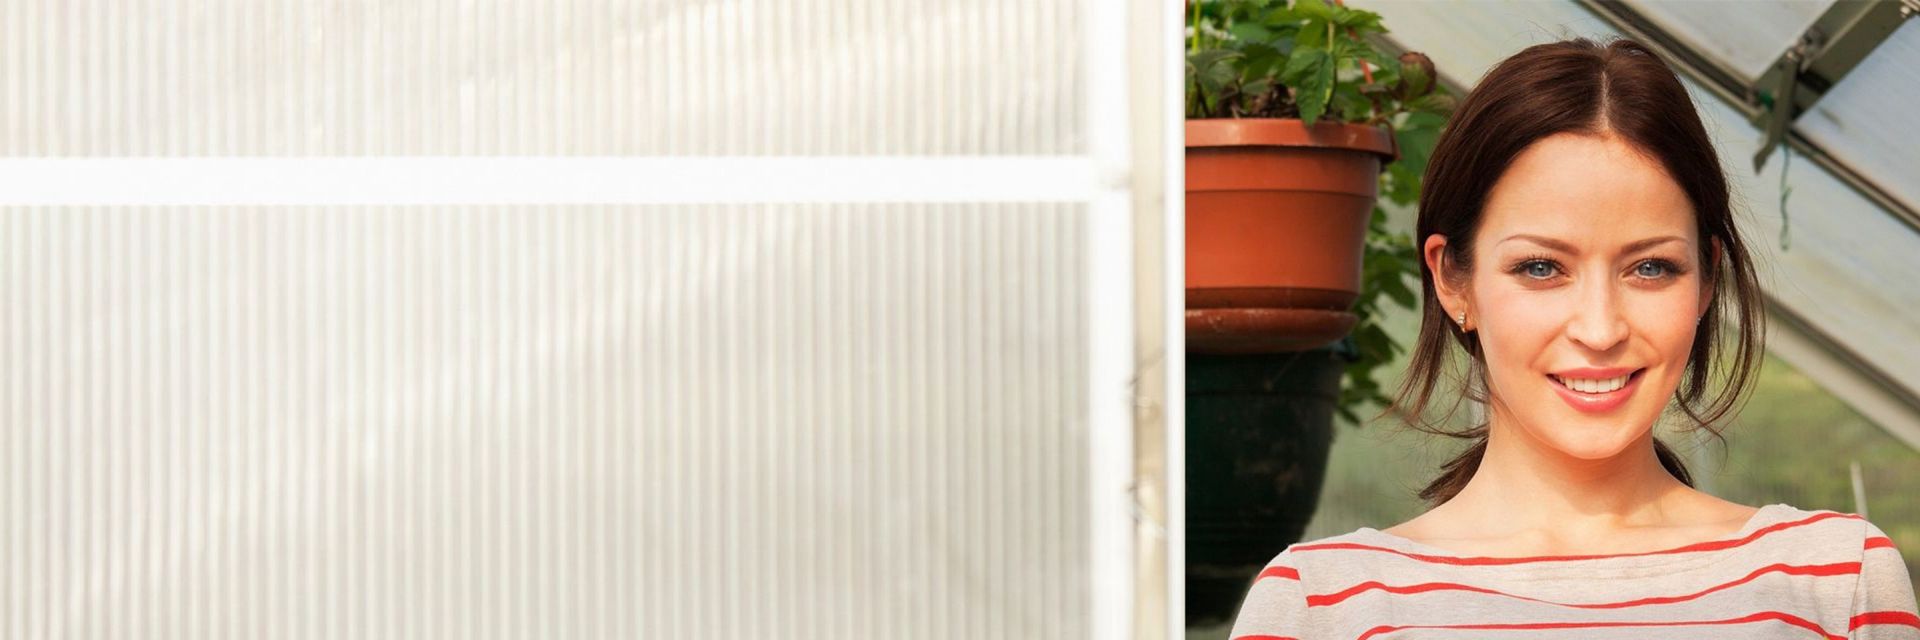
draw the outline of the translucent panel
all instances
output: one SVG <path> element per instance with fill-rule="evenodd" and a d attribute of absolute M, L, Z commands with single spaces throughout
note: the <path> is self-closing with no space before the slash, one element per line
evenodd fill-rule
<path fill-rule="evenodd" d="M 1908 20 L 1795 123 L 1798 132 L 1913 210 L 1920 211 L 1920 129 L 1911 126 L 1914 103 L 1920 103 L 1920 21 Z"/>
<path fill-rule="evenodd" d="M 1667 2 L 1644 0 L 1626 0 L 1626 4 L 1654 21 L 1658 26 L 1689 44 L 1693 50 L 1720 61 L 1743 75 L 1749 81 L 1759 78 L 1819 17 L 1834 0 L 1766 0 Z"/>
<path fill-rule="evenodd" d="M 1383 25 L 1390 29 L 1388 37 L 1408 48 L 1425 53 L 1434 60 L 1440 72 L 1466 86 L 1472 86 L 1498 61 L 1530 45 L 1577 36 L 1614 33 L 1605 21 L 1586 12 L 1570 2 L 1526 0 L 1465 0 L 1447 3 L 1426 2 L 1419 0 L 1392 0 L 1354 5 L 1383 15 Z M 1472 33 L 1472 38 L 1458 38 L 1460 33 Z"/>
<path fill-rule="evenodd" d="M 1074 154 L 1083 150 L 1083 2 L 1076 0 L 700 0 L 637 3 L 624 0 L 421 0 L 401 3 L 334 0 L 10 0 L 0 7 L 0 156 L 388 155 L 659 155 Z"/>
<path fill-rule="evenodd" d="M 8 560 L 0 570 L 0 637 L 91 637 L 458 638 L 1081 637 L 1090 636 L 1087 207 L 1077 205 L 805 206 L 768 207 L 0 209 L 0 526 Z"/>

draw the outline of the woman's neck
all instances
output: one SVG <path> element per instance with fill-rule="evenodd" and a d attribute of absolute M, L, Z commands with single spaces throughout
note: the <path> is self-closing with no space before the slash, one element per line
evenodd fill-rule
<path fill-rule="evenodd" d="M 1526 429 L 1515 426 L 1498 406 L 1491 408 L 1488 446 L 1476 472 L 1447 506 L 1488 527 L 1488 537 L 1533 536 L 1577 544 L 1583 541 L 1599 541 L 1630 528 L 1667 526 L 1677 519 L 1668 510 L 1692 490 L 1666 470 L 1656 455 L 1651 431 L 1613 456 L 1595 459 L 1576 458 L 1530 436 Z"/>

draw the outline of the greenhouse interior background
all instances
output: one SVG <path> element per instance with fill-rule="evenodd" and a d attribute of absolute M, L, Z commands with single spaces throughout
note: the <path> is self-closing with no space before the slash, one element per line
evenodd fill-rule
<path fill-rule="evenodd" d="M 1163 0 L 142 0 L 0 0 L 0 637 L 1225 638 L 1227 627 L 1184 624 L 1183 2 Z M 1344 0 L 1384 18 L 1380 49 L 1427 53 L 1448 90 L 1462 96 L 1493 63 L 1529 45 L 1575 36 L 1639 38 L 1678 65 L 1731 177 L 1741 228 L 1762 265 L 1770 332 L 1760 385 L 1719 446 L 1671 432 L 1704 490 L 1734 501 L 1862 513 L 1887 531 L 1920 577 L 1920 18 L 1920 0 Z M 1404 521 L 1421 511 L 1414 494 L 1452 446 L 1410 433 L 1388 419 L 1336 426 L 1329 473 L 1307 539 Z M 1808 106 L 1793 120 L 1756 119 L 1749 96 L 1795 83 L 1794 64 L 1838 68 L 1831 83 L 1793 85 Z M 1416 319 L 1388 309 L 1386 330 L 1407 343 Z M 1391 226 L 1410 230 L 1413 211 L 1389 207 Z"/>

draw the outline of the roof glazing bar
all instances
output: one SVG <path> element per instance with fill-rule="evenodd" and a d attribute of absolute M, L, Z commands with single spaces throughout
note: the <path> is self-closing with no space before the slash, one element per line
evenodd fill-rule
<path fill-rule="evenodd" d="M 1574 0 L 1577 5 L 1605 21 L 1625 35 L 1652 48 L 1680 72 L 1711 91 L 1754 123 L 1759 123 L 1772 116 L 1772 94 L 1759 91 L 1756 84 L 1748 84 L 1737 71 L 1700 52 L 1621 0 Z M 1839 75 L 1822 75 L 1808 81 L 1803 73 L 1794 83 L 1795 105 L 1801 104 L 1799 92 L 1810 91 L 1804 104 L 1808 106 L 1831 87 L 1906 18 L 1920 14 L 1920 0 L 1874 0 L 1870 2 L 1836 2 L 1834 6 L 1851 5 L 1863 14 L 1853 15 L 1852 11 L 1830 8 L 1809 32 L 1831 22 L 1828 28 L 1844 30 L 1839 41 L 1827 37 L 1825 46 L 1807 55 L 1812 48 L 1802 49 L 1801 56 L 1810 60 L 1829 50 L 1835 56 L 1825 69 L 1827 74 L 1844 66 Z M 1795 132 L 1787 121 L 1779 129 L 1777 142 L 1786 144 L 1884 210 L 1889 211 L 1915 232 L 1920 234 L 1920 211 L 1914 210 L 1814 143 Z M 1771 70 L 1761 82 L 1779 77 Z M 1764 158 L 1769 145 L 1764 147 L 1759 159 Z M 1886 33 L 1871 37 L 1884 27 Z M 1792 48 L 1781 57 L 1792 55 Z"/>
<path fill-rule="evenodd" d="M 1835 2 L 1809 27 L 1795 43 L 1782 52 L 1753 86 L 1761 88 L 1755 102 L 1761 113 L 1749 116 L 1752 122 L 1767 129 L 1769 136 L 1753 160 L 1756 172 L 1793 122 L 1806 111 L 1893 33 L 1904 20 L 1920 12 L 1920 0 L 1874 0 L 1866 2 Z"/>

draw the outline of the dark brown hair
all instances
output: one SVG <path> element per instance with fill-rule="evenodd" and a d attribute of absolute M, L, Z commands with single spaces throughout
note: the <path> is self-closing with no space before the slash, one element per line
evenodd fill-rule
<path fill-rule="evenodd" d="M 1761 358 L 1763 329 L 1758 282 L 1731 213 L 1729 188 L 1715 149 L 1682 83 L 1656 54 L 1637 42 L 1620 38 L 1603 43 L 1579 38 L 1528 47 L 1494 67 L 1460 104 L 1435 144 L 1419 195 L 1416 248 L 1436 233 L 1447 237 L 1442 263 L 1450 282 L 1461 281 L 1472 271 L 1473 239 L 1481 221 L 1485 199 L 1511 162 L 1532 143 L 1559 133 L 1615 136 L 1659 163 L 1684 190 L 1694 210 L 1700 243 L 1702 274 L 1714 291 L 1689 353 L 1689 366 L 1674 398 L 1693 426 L 1720 438 L 1713 424 L 1737 409 L 1750 388 Z M 1435 276 L 1421 259 L 1422 315 L 1408 370 L 1388 411 L 1400 413 L 1411 428 L 1474 442 L 1418 494 L 1432 506 L 1451 500 L 1474 474 L 1486 450 L 1488 428 L 1485 422 L 1461 432 L 1446 431 L 1423 416 L 1448 360 L 1449 341 L 1463 348 L 1469 360 L 1462 396 L 1486 403 L 1486 393 L 1472 383 L 1484 381 L 1485 364 L 1477 333 L 1464 332 L 1450 320 L 1436 297 Z M 1665 468 L 1683 483 L 1694 484 L 1680 457 L 1656 438 L 1656 454 Z M 1718 360 L 1729 346 L 1735 351 L 1730 364 Z M 1708 394 L 1710 379 L 1722 382 L 1717 393 Z M 1736 320 L 1728 336 L 1722 320 Z"/>

